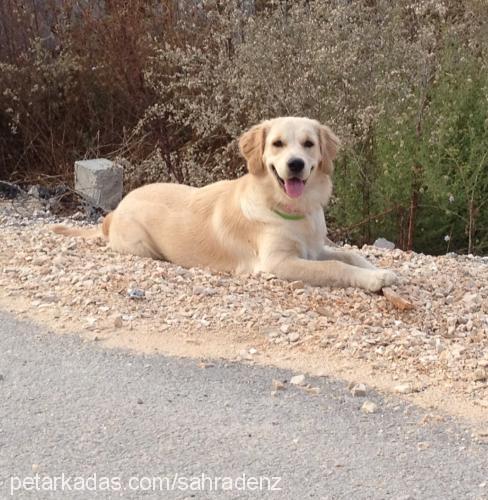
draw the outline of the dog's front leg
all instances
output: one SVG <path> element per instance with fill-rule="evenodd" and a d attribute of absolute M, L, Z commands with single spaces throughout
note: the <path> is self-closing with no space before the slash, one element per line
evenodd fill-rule
<path fill-rule="evenodd" d="M 337 249 L 338 248 L 323 247 L 319 255 L 318 256 L 318 260 L 335 260 L 339 261 L 358 267 L 366 269 L 378 269 L 366 259 L 360 255 L 354 252 L 350 251 Z"/>
<path fill-rule="evenodd" d="M 396 275 L 391 271 L 373 268 L 367 269 L 336 260 L 306 260 L 301 258 L 285 256 L 281 258 L 277 256 L 273 256 L 265 264 L 265 270 L 274 274 L 281 279 L 292 281 L 300 280 L 315 286 L 358 287 L 373 291 L 378 291 L 382 288 L 394 284 L 397 280 Z"/>

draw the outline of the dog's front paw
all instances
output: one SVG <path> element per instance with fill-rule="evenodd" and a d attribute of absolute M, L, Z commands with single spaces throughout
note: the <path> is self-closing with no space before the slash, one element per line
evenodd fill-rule
<path fill-rule="evenodd" d="M 382 288 L 391 286 L 399 282 L 397 275 L 393 272 L 388 270 L 375 270 L 377 271 L 372 271 L 367 282 L 365 287 L 370 291 L 375 292 L 380 291 Z"/>

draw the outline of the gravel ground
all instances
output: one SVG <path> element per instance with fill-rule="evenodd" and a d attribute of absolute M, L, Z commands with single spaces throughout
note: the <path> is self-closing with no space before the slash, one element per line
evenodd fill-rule
<path fill-rule="evenodd" d="M 228 339 L 258 341 L 260 351 L 283 352 L 300 357 L 312 352 L 326 360 L 333 357 L 364 363 L 377 374 L 386 373 L 397 383 L 392 390 L 405 394 L 425 391 L 429 387 L 441 387 L 462 396 L 466 402 L 488 411 L 488 258 L 456 255 L 433 256 L 365 246 L 359 251 L 377 265 L 395 270 L 404 282 L 395 290 L 414 304 L 414 310 L 397 310 L 385 297 L 350 288 L 311 287 L 299 282 L 287 283 L 268 275 L 237 277 L 201 269 L 186 269 L 164 262 L 117 254 L 106 247 L 102 241 L 87 241 L 51 234 L 47 224 L 60 221 L 40 210 L 20 213 L 15 204 L 4 202 L 0 207 L 0 290 L 4 299 L 13 303 L 22 298 L 29 300 L 29 315 L 40 316 L 50 313 L 60 325 L 74 325 L 96 336 L 118 329 L 130 328 L 168 337 L 186 335 L 195 341 L 206 332 L 225 335 Z M 252 360 L 256 350 L 241 352 L 241 358 Z M 67 223 L 78 225 L 81 214 L 76 214 Z"/>

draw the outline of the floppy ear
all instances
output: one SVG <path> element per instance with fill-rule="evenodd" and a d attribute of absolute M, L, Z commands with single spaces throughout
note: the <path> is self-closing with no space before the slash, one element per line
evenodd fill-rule
<path fill-rule="evenodd" d="M 336 158 L 338 150 L 340 146 L 340 142 L 339 138 L 335 135 L 329 127 L 325 125 L 319 124 L 320 151 L 322 157 L 319 166 L 324 172 L 330 175 L 333 173 L 333 160 Z"/>
<path fill-rule="evenodd" d="M 242 155 L 245 158 L 247 162 L 248 169 L 251 174 L 258 175 L 264 172 L 264 165 L 262 157 L 263 157 L 266 132 L 266 127 L 263 121 L 263 123 L 254 126 L 250 129 L 242 134 L 239 140 L 239 148 Z"/>

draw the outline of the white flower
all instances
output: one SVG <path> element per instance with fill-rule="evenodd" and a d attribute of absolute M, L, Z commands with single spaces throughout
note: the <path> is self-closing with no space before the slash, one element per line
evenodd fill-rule
<path fill-rule="evenodd" d="M 451 193 L 448 198 L 449 202 L 449 203 L 453 203 L 455 199 L 453 195 Z"/>
<path fill-rule="evenodd" d="M 444 241 L 447 242 L 449 242 L 451 239 L 450 235 L 445 235 L 444 237 Z"/>

